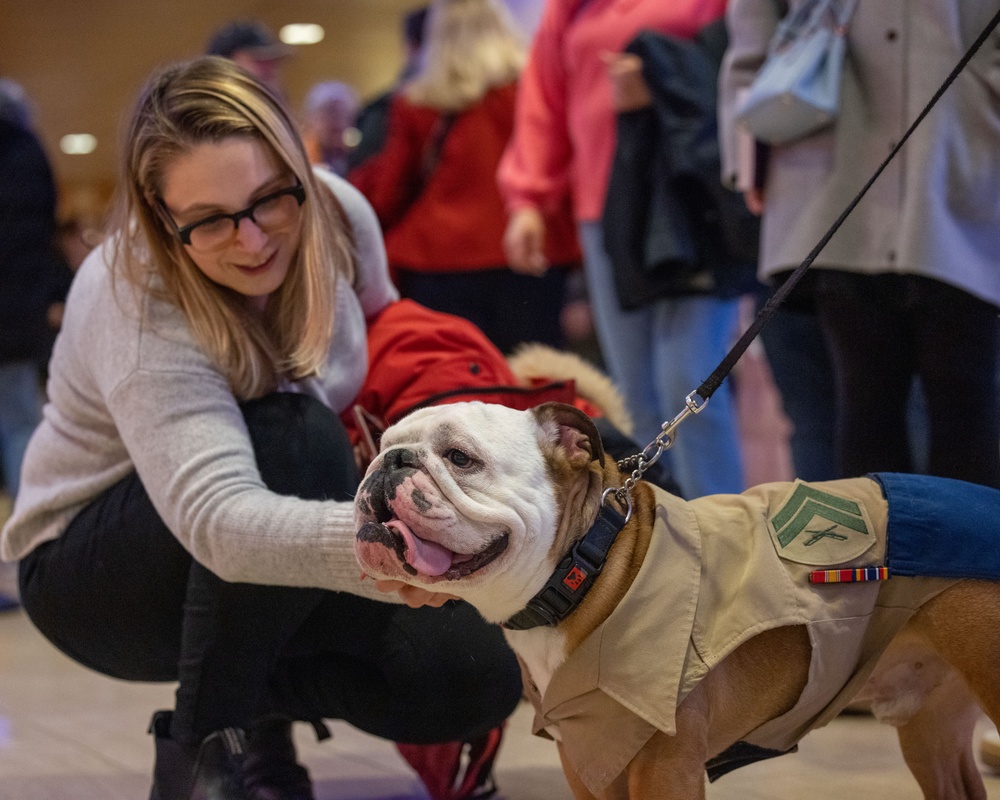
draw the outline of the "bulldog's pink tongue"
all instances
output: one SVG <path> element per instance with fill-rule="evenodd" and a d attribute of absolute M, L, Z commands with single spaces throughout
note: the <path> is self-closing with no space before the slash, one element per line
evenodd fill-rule
<path fill-rule="evenodd" d="M 413 534 L 411 530 L 401 520 L 393 520 L 386 523 L 387 527 L 397 532 L 403 539 L 406 545 L 406 561 L 420 573 L 429 576 L 440 576 L 452 566 L 453 552 L 435 543 L 421 539 Z"/>

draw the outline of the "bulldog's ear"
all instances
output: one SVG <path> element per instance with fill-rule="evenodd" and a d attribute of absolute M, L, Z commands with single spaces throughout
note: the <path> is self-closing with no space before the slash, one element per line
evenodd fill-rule
<path fill-rule="evenodd" d="M 603 468 L 604 462 L 604 451 L 600 435 L 592 419 L 586 414 L 572 405 L 555 402 L 550 402 L 535 407 L 531 410 L 541 428 L 550 425 L 557 426 L 559 434 L 559 444 L 564 448 L 572 464 L 580 459 L 582 465 L 596 459 Z"/>

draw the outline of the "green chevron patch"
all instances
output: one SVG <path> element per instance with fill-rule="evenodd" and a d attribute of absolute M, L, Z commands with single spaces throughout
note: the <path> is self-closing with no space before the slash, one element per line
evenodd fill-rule
<path fill-rule="evenodd" d="M 819 566 L 833 566 L 853 560 L 876 543 L 872 524 L 864 506 L 852 499 L 828 492 L 797 480 L 789 493 L 778 506 L 778 511 L 768 520 L 770 533 L 780 556 L 793 562 Z"/>

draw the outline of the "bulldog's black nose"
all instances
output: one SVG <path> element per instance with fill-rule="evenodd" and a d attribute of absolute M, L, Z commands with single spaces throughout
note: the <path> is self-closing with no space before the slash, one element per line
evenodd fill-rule
<path fill-rule="evenodd" d="M 396 448 L 387 452 L 383 458 L 383 468 L 389 470 L 396 470 L 404 468 L 418 468 L 420 464 L 419 459 L 415 451 L 405 448 Z"/>

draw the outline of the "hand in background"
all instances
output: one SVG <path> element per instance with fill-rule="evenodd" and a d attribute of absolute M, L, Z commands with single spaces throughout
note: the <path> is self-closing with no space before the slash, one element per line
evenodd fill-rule
<path fill-rule="evenodd" d="M 65 307 L 65 302 L 55 302 L 48 306 L 46 316 L 49 327 L 54 330 L 58 330 L 61 328 Z"/>
<path fill-rule="evenodd" d="M 753 188 L 743 192 L 744 201 L 749 211 L 756 216 L 761 216 L 764 210 L 764 194 L 762 189 L 758 188 Z"/>
<path fill-rule="evenodd" d="M 602 57 L 606 65 L 612 85 L 613 106 L 616 112 L 629 112 L 652 105 L 652 98 L 649 89 L 642 75 L 642 61 L 640 57 L 629 53 L 615 53 L 605 52 Z"/>
<path fill-rule="evenodd" d="M 545 273 L 549 265 L 543 251 L 545 232 L 545 223 L 540 212 L 532 208 L 522 208 L 514 212 L 511 216 L 504 234 L 503 245 L 508 264 L 512 270 L 519 273 L 539 276 Z"/>

